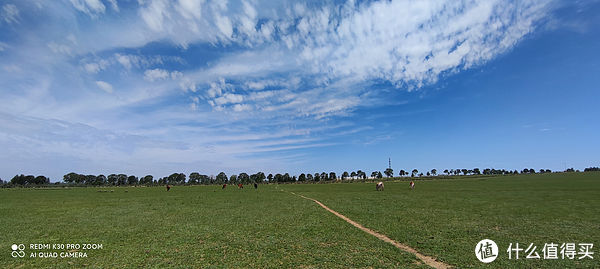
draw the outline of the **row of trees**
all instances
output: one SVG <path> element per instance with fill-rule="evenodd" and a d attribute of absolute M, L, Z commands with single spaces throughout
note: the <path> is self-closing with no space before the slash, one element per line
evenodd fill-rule
<path fill-rule="evenodd" d="M 22 174 L 21 175 L 17 175 L 15 176 L 10 180 L 9 184 L 18 185 L 37 185 L 50 184 L 50 182 L 49 178 L 39 175 L 41 176 L 26 175 L 28 176 L 26 176 Z M 4 184 L 4 183 L 0 178 L 0 184 Z"/>
<path fill-rule="evenodd" d="M 166 177 L 155 179 L 152 175 L 148 175 L 141 177 L 123 174 L 97 175 L 87 175 L 74 173 L 70 173 L 63 176 L 63 182 L 67 184 L 99 186 L 144 185 L 163 185 L 168 184 L 172 185 L 193 184 L 241 184 L 262 183 L 315 182 L 342 180 L 340 181 L 375 179 L 382 179 L 384 174 L 388 177 L 394 177 L 394 170 L 388 167 L 383 174 L 379 171 L 373 171 L 368 178 L 366 172 L 361 170 L 349 172 L 345 171 L 338 177 L 335 172 L 328 173 L 324 172 L 311 174 L 309 173 L 303 173 L 298 176 L 291 176 L 287 173 L 283 174 L 270 174 L 267 176 L 262 172 L 252 174 L 242 173 L 235 175 L 227 176 L 224 172 L 220 172 L 217 176 L 210 176 L 194 172 L 187 177 L 184 173 L 174 173 Z M 478 168 L 471 169 L 445 169 L 442 173 L 448 176 L 453 175 L 501 175 L 547 173 L 551 173 L 551 169 L 541 169 L 536 172 L 534 169 L 526 168 L 520 171 L 500 169 L 487 168 L 482 171 Z M 50 179 L 44 176 L 23 175 L 21 174 L 13 177 L 9 182 L 5 182 L 0 179 L 0 185 L 17 185 L 30 186 L 50 184 Z M 403 177 L 408 176 L 412 177 L 433 176 L 438 176 L 438 169 L 433 169 L 424 173 L 414 169 L 410 171 L 401 169 L 397 176 Z M 589 167 L 584 170 L 585 172 L 594 171 L 600 171 L 599 167 Z M 575 172 L 574 168 L 569 168 L 564 172 Z"/>

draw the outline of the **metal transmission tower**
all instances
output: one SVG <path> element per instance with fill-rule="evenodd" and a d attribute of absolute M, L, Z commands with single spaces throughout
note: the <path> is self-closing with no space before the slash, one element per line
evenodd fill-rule
<path fill-rule="evenodd" d="M 391 169 L 391 158 L 389 158 L 389 167 L 387 168 Z"/>

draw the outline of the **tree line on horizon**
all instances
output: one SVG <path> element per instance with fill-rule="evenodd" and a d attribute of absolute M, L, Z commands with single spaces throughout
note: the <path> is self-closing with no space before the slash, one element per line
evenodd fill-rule
<path fill-rule="evenodd" d="M 157 185 L 181 185 L 185 184 L 192 185 L 231 184 L 274 183 L 292 183 L 296 182 L 305 183 L 340 181 L 348 181 L 374 179 L 382 179 L 384 174 L 388 179 L 395 176 L 392 168 L 387 168 L 384 172 L 374 171 L 368 177 L 366 172 L 360 170 L 349 172 L 345 171 L 339 176 L 334 172 L 328 173 L 324 172 L 311 174 L 307 173 L 292 176 L 288 173 L 266 175 L 262 172 L 251 174 L 244 173 L 228 176 L 222 171 L 217 176 L 200 174 L 196 171 L 187 176 L 183 173 L 174 173 L 168 176 L 156 179 L 151 175 L 140 177 L 125 174 L 95 175 L 85 175 L 72 172 L 63 176 L 62 182 L 57 182 L 53 184 L 100 186 L 127 186 L 144 185 L 148 186 Z M 511 175 L 522 174 L 551 173 L 551 169 L 541 169 L 537 171 L 531 168 L 526 168 L 520 171 L 488 168 L 482 170 L 476 168 L 472 169 L 446 169 L 439 175 L 437 169 L 421 172 L 417 169 L 399 171 L 398 176 L 403 177 L 444 176 L 475 175 Z M 52 184 L 48 177 L 42 176 L 25 175 L 21 174 L 13 177 L 10 181 L 6 182 L 0 179 L 1 187 L 20 186 L 39 186 Z M 598 167 L 584 168 L 584 172 L 600 171 Z M 571 167 L 563 172 L 580 172 Z"/>

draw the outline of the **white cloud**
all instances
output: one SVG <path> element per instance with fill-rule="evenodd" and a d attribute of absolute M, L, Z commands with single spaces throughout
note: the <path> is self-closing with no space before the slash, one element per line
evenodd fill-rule
<path fill-rule="evenodd" d="M 147 81 L 163 80 L 169 78 L 170 76 L 168 71 L 161 69 L 152 69 L 150 70 L 146 70 L 144 73 L 144 79 L 149 80 Z"/>
<path fill-rule="evenodd" d="M 100 60 L 97 62 L 85 63 L 83 66 L 83 67 L 87 72 L 91 74 L 95 74 L 105 69 L 109 66 L 110 63 L 106 60 Z"/>
<path fill-rule="evenodd" d="M 59 54 L 72 55 L 72 50 L 70 46 L 63 44 L 59 44 L 55 42 L 51 42 L 47 44 L 48 48 L 50 48 L 52 52 Z"/>
<path fill-rule="evenodd" d="M 106 82 L 102 81 L 96 81 L 96 84 L 99 88 L 108 93 L 113 93 L 113 89 L 112 85 Z"/>
<path fill-rule="evenodd" d="M 241 112 L 251 110 L 251 109 L 250 105 L 246 104 L 235 104 L 233 107 L 233 111 L 237 112 Z"/>
<path fill-rule="evenodd" d="M 3 54 L 2 69 L 13 73 L 0 74 L 0 80 L 9 90 L 0 92 L 0 97 L 7 101 L 1 112 L 15 110 L 31 116 L 63 119 L 67 122 L 82 122 L 97 129 L 81 134 L 84 146 L 74 147 L 83 152 L 89 152 L 88 142 L 95 139 L 102 128 L 123 131 L 127 138 L 113 144 L 109 138 L 121 135 L 112 133 L 102 137 L 107 143 L 89 144 L 103 156 L 122 155 L 121 163 L 150 161 L 158 156 L 177 164 L 195 162 L 191 167 L 210 159 L 250 167 L 256 163 L 240 160 L 239 155 L 330 145 L 313 135 L 338 129 L 326 125 L 332 117 L 350 115 L 357 108 L 385 104 L 386 100 L 372 86 L 373 81 L 382 81 L 396 85 L 398 90 L 414 89 L 436 81 L 439 77 L 484 63 L 509 50 L 535 28 L 548 12 L 547 1 L 502 2 L 495 0 L 458 2 L 432 1 L 390 1 L 355 3 L 351 1 L 341 5 L 323 1 L 307 5 L 289 1 L 205 1 L 185 0 L 173 1 L 155 0 L 141 1 L 138 10 L 125 10 L 129 5 L 118 6 L 116 1 L 72 1 L 73 8 L 64 9 L 64 2 L 43 2 L 49 12 L 58 12 L 48 23 L 48 34 L 38 33 L 38 44 L 9 41 L 0 44 L 0 51 L 11 51 Z M 52 141 L 39 141 L 24 135 L 20 140 L 24 145 L 33 140 L 48 147 L 48 152 L 60 153 L 60 148 L 74 148 L 69 142 L 52 146 Z M 194 54 L 199 48 L 188 45 L 207 45 L 219 52 L 206 63 Z M 131 141 L 167 141 L 169 147 L 158 149 L 147 146 L 126 147 Z M 181 56 L 148 55 L 163 52 L 145 46 L 153 42 L 165 47 Z M 91 23 L 78 21 L 72 12 L 82 12 L 92 17 Z M 137 113 L 138 106 L 154 107 L 151 112 Z M 11 23 L 20 22 L 26 11 L 22 9 Z M 79 151 L 63 153 L 80 161 Z M 120 14 L 102 16 L 110 8 Z M 68 124 L 68 133 L 82 131 Z M 42 129 L 46 126 L 41 121 L 31 121 Z M 344 130 L 356 127 L 355 123 L 349 123 Z M 76 134 L 64 140 L 78 140 Z M 163 107 L 165 98 L 173 103 Z M 89 157 L 97 161 L 110 158 Z M 282 155 L 264 161 L 273 162 Z M 165 169 L 159 162 L 149 162 Z M 58 123 L 51 127 L 60 131 Z M 8 22 L 4 14 L 1 22 Z"/>
<path fill-rule="evenodd" d="M 244 99 L 242 95 L 229 93 L 225 93 L 225 94 L 219 97 L 214 99 L 214 103 L 219 106 L 229 104 L 241 103 L 243 100 Z"/>
<path fill-rule="evenodd" d="M 147 6 L 141 10 L 141 15 L 143 19 L 151 30 L 156 31 L 160 31 L 164 30 L 163 22 L 165 18 L 171 16 L 167 12 L 168 2 L 164 0 L 154 0 Z"/>
<path fill-rule="evenodd" d="M 70 0 L 71 3 L 77 10 L 87 14 L 90 16 L 94 17 L 100 14 L 105 12 L 105 7 L 103 3 L 99 0 Z M 113 3 L 113 9 L 116 4 L 117 3 Z"/>
<path fill-rule="evenodd" d="M 1 18 L 7 23 L 10 24 L 19 22 L 19 10 L 15 5 L 11 4 L 6 4 L 2 6 Z"/>
<path fill-rule="evenodd" d="M 108 0 L 108 1 L 111 5 L 112 9 L 117 12 L 121 11 L 120 10 L 118 5 L 117 0 Z"/>
<path fill-rule="evenodd" d="M 132 65 L 132 60 L 131 56 L 126 55 L 122 55 L 117 53 L 115 56 L 117 60 L 121 65 L 127 69 L 131 69 Z"/>

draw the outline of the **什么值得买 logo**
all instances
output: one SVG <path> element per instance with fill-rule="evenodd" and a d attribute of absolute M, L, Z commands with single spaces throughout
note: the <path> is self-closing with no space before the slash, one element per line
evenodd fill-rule
<path fill-rule="evenodd" d="M 484 239 L 477 243 L 475 249 L 475 254 L 476 256 L 479 260 L 480 261 L 484 263 L 489 263 L 493 261 L 497 258 L 498 254 L 498 248 L 497 244 L 493 241 L 489 239 Z"/>

